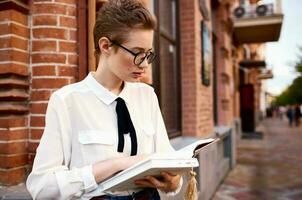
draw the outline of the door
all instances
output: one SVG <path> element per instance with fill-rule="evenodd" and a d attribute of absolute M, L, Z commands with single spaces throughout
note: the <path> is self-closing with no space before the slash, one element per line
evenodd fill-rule
<path fill-rule="evenodd" d="M 254 132 L 255 130 L 255 118 L 254 99 L 254 89 L 252 84 L 245 84 L 240 86 L 240 95 L 241 107 L 240 112 L 242 123 L 242 131 L 245 132 Z"/>

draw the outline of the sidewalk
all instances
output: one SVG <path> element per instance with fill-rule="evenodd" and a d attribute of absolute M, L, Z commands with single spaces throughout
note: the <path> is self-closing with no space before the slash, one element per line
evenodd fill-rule
<path fill-rule="evenodd" d="M 0 187 L 0 200 L 30 200 L 32 199 L 26 189 L 24 184 L 20 184 L 18 185 L 9 187 L 1 186 Z"/>
<path fill-rule="evenodd" d="M 237 164 L 235 167 L 229 174 L 214 196 L 212 200 L 298 200 L 302 200 L 302 127 L 288 127 L 287 121 L 281 121 L 278 119 L 267 119 L 256 129 L 263 132 L 265 137 L 261 140 L 254 139 L 246 140 L 246 139 L 238 141 L 237 150 Z"/>

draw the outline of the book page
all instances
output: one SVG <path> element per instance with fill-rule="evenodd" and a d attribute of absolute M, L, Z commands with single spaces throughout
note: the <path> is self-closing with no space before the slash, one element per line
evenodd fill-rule
<path fill-rule="evenodd" d="M 211 138 L 207 139 L 199 140 L 178 150 L 173 152 L 161 153 L 156 153 L 151 156 L 151 158 L 156 159 L 186 159 L 195 157 L 195 156 L 202 148 L 211 143 L 215 141 L 215 139 Z"/>
<path fill-rule="evenodd" d="M 182 158 L 192 158 L 196 156 L 202 149 L 202 148 L 215 141 L 215 139 L 211 138 L 207 139 L 199 140 L 189 145 L 188 145 L 181 149 L 177 151 L 176 150 L 176 154 L 178 154 L 178 156 L 182 156 Z"/>

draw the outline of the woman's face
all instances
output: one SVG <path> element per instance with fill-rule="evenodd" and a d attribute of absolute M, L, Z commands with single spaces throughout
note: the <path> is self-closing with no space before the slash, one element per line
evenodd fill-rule
<path fill-rule="evenodd" d="M 138 82 L 145 74 L 147 66 L 148 68 L 147 58 L 138 66 L 134 64 L 134 55 L 122 48 L 116 45 L 113 46 L 118 49 L 115 52 L 114 48 L 111 49 L 111 53 L 108 59 L 108 66 L 110 71 L 121 80 L 129 82 Z M 152 50 L 153 38 L 153 30 L 133 30 L 128 33 L 128 39 L 124 43 L 120 44 L 134 53 L 145 52 Z"/>

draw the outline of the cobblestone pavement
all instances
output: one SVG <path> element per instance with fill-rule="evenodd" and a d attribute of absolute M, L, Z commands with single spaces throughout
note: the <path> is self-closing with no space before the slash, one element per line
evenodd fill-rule
<path fill-rule="evenodd" d="M 289 127 L 285 119 L 282 121 L 278 119 L 266 119 L 261 124 L 258 129 L 264 133 L 264 137 L 262 140 L 256 139 L 242 139 L 237 142 L 237 164 L 233 170 L 228 175 L 214 196 L 212 200 L 302 200 L 302 127 Z"/>

